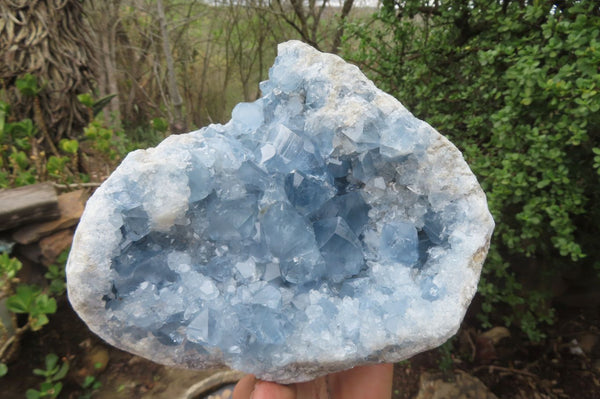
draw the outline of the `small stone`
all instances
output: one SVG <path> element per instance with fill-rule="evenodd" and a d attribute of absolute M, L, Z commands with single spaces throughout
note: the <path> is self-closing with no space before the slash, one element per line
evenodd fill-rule
<path fill-rule="evenodd" d="M 60 216 L 58 219 L 47 222 L 30 224 L 18 229 L 12 233 L 13 240 L 20 244 L 30 244 L 36 242 L 41 238 L 51 234 L 54 232 L 68 228 L 77 224 L 83 212 L 88 196 L 83 189 L 59 195 L 57 199 Z"/>
<path fill-rule="evenodd" d="M 505 327 L 501 326 L 497 326 L 488 330 L 481 334 L 481 336 L 486 338 L 490 340 L 495 345 L 499 343 L 502 339 L 510 337 L 511 335 L 510 331 Z"/>
<path fill-rule="evenodd" d="M 587 332 L 580 335 L 578 339 L 579 345 L 585 354 L 590 355 L 593 353 L 594 349 L 600 341 L 600 337 L 596 334 L 592 332 Z"/>
<path fill-rule="evenodd" d="M 49 182 L 45 182 L 9 189 L 4 189 L 0 190 L 0 231 L 6 231 L 30 223 L 34 223 L 57 219 L 59 216 L 58 202 L 55 187 Z"/>
<path fill-rule="evenodd" d="M 88 350 L 83 358 L 82 362 L 74 373 L 77 380 L 81 383 L 89 376 L 97 376 L 103 372 L 106 368 L 110 359 L 109 352 L 105 347 L 98 345 Z"/>
<path fill-rule="evenodd" d="M 584 356 L 586 354 L 585 353 L 582 348 L 581 348 L 577 339 L 573 339 L 568 343 L 569 351 L 572 355 L 580 356 Z"/>
<path fill-rule="evenodd" d="M 596 373 L 600 373 L 600 359 L 596 359 L 593 364 L 593 369 L 594 369 Z"/>
<path fill-rule="evenodd" d="M 396 100 L 378 89 L 356 67 L 295 40 L 279 45 L 279 54 L 266 82 L 261 82 L 262 97 L 255 102 L 237 104 L 227 125 L 212 125 L 190 134 L 171 136 L 155 148 L 132 152 L 90 199 L 77 230 L 67 267 L 68 293 L 72 305 L 92 330 L 112 345 L 164 364 L 196 368 L 226 366 L 282 383 L 306 381 L 325 374 L 375 362 L 396 362 L 441 344 L 456 332 L 475 290 L 494 225 L 482 190 L 458 150 L 428 124 L 417 119 Z"/>
<path fill-rule="evenodd" d="M 479 379 L 464 372 L 456 372 L 452 379 L 448 379 L 446 375 L 441 374 L 423 373 L 420 379 L 419 391 L 415 399 L 498 399 Z"/>
<path fill-rule="evenodd" d="M 54 263 L 60 254 L 71 246 L 73 239 L 73 229 L 65 229 L 52 234 L 52 235 L 43 238 L 39 241 L 39 245 L 41 252 L 41 263 L 48 266 Z"/>

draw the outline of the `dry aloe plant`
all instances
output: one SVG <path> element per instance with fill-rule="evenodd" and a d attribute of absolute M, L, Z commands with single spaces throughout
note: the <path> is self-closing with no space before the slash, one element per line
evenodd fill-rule
<path fill-rule="evenodd" d="M 84 17 L 82 2 L 77 0 L 1 0 L 0 6 L 0 83 L 4 89 L 5 101 L 11 105 L 11 115 L 18 120 L 32 118 L 41 131 L 39 137 L 45 137 L 43 145 L 48 152 L 54 152 L 54 146 L 50 141 L 57 143 L 62 138 L 76 136 L 89 121 L 89 109 L 77 100 L 77 95 L 91 91 L 95 60 L 93 55 L 87 23 Z M 15 86 L 15 80 L 28 73 L 36 77 L 40 90 L 33 95 L 24 95 Z"/>

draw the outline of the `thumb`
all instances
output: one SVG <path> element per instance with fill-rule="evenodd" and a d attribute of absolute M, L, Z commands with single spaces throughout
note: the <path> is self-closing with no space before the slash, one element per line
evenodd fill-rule
<path fill-rule="evenodd" d="M 294 388 L 287 386 L 285 386 L 271 382 L 257 381 L 253 391 L 249 399 L 296 399 L 296 393 Z"/>

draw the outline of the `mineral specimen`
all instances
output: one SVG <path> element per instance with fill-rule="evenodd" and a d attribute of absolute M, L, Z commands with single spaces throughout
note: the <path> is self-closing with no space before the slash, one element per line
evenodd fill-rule
<path fill-rule="evenodd" d="M 115 346 L 165 364 L 197 368 L 224 365 L 279 382 L 303 381 L 360 364 L 397 361 L 438 345 L 455 333 L 475 291 L 493 228 L 485 196 L 457 148 L 426 123 L 415 118 L 398 101 L 376 88 L 358 69 L 334 55 L 323 54 L 298 41 L 283 43 L 267 80 L 261 84 L 263 97 L 252 103 L 237 104 L 227 125 L 212 125 L 192 133 L 170 137 L 155 148 L 132 152 L 90 199 L 76 233 L 67 268 L 69 298 L 74 308 L 94 332 Z"/>

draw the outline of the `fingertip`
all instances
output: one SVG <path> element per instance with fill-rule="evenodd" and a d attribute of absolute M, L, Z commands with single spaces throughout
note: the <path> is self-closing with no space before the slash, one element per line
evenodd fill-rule
<path fill-rule="evenodd" d="M 233 395 L 233 399 L 249 399 L 254 389 L 255 383 L 256 383 L 256 379 L 254 375 L 246 375 L 237 383 L 234 389 Z"/>
<path fill-rule="evenodd" d="M 264 381 L 258 381 L 255 385 L 254 390 L 250 398 L 253 399 L 296 399 L 295 391 L 292 387 L 286 386 L 281 385 L 276 383 Z"/>

